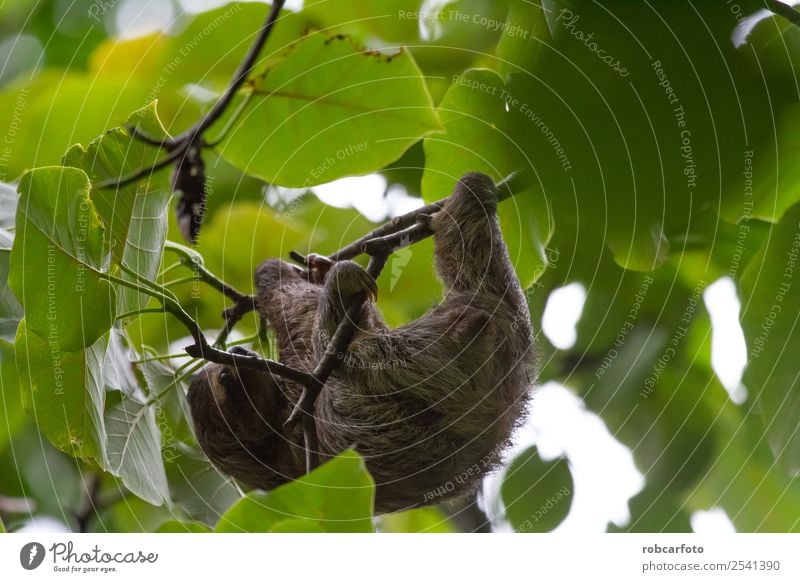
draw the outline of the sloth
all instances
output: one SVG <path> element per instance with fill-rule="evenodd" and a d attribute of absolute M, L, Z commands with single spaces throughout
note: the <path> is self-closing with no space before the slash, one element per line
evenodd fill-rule
<path fill-rule="evenodd" d="M 442 301 L 417 320 L 393 329 L 387 327 L 373 301 L 365 302 L 354 337 L 319 395 L 314 413 L 322 460 L 352 447 L 361 454 L 376 484 L 375 513 L 399 511 L 474 493 L 483 476 L 497 468 L 514 429 L 522 422 L 535 378 L 532 332 L 527 304 L 504 243 L 497 217 L 498 196 L 494 182 L 486 174 L 464 174 L 441 210 L 426 218 L 434 237 L 436 271 L 446 291 Z M 301 476 L 306 470 L 302 422 L 283 427 L 300 396 L 302 385 L 267 373 L 210 363 L 192 379 L 187 398 L 199 446 L 221 471 L 250 487 L 268 490 Z M 275 331 L 282 363 L 310 373 L 319 361 L 354 295 L 365 293 L 372 300 L 378 295 L 376 281 L 354 261 L 333 262 L 313 254 L 306 270 L 279 260 L 267 260 L 258 267 L 255 277 L 259 313 Z M 243 347 L 231 349 L 249 355 Z"/>

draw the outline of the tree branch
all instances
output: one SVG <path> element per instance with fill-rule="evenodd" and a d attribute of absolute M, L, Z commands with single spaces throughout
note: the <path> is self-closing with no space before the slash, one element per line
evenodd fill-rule
<path fill-rule="evenodd" d="M 192 141 L 201 135 L 223 115 L 239 90 L 249 76 L 261 50 L 268 40 L 278 16 L 284 5 L 286 0 L 272 0 L 272 4 L 266 20 L 254 42 L 251 46 L 225 91 L 209 112 L 193 127 L 178 136 L 175 141 Z"/>
<path fill-rule="evenodd" d="M 155 171 L 171 164 L 179 159 L 183 159 L 194 147 L 198 152 L 210 145 L 203 138 L 206 131 L 224 115 L 237 93 L 249 76 L 261 50 L 269 38 L 286 0 L 273 0 L 265 22 L 224 92 L 212 107 L 197 123 L 174 138 L 160 139 L 148 135 L 137 128 L 129 128 L 130 136 L 152 146 L 163 147 L 169 152 L 167 156 L 148 167 L 119 178 L 102 181 L 94 187 L 100 189 L 115 189 L 138 181 Z"/>
<path fill-rule="evenodd" d="M 395 218 L 357 239 L 353 242 L 330 255 L 329 259 L 336 261 L 352 259 L 366 252 L 364 245 L 369 242 L 395 234 L 421 222 L 420 217 L 433 214 L 441 209 L 448 198 L 445 198 Z M 513 173 L 497 184 L 499 202 L 527 189 L 530 185 L 530 176 L 528 172 L 521 171 Z M 432 231 L 422 229 L 412 233 L 413 240 L 394 249 L 398 249 L 420 241 L 432 235 Z"/>

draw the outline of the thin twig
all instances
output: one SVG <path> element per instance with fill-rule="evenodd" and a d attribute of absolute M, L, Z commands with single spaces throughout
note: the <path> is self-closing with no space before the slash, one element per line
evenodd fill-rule
<path fill-rule="evenodd" d="M 184 154 L 184 150 L 174 150 L 164 158 L 156 162 L 152 166 L 145 167 L 126 175 L 118 178 L 113 178 L 102 181 L 94 185 L 94 189 L 117 189 L 135 183 L 161 169 L 171 164 Z"/>
<path fill-rule="evenodd" d="M 244 316 L 252 311 L 256 310 L 256 296 L 252 295 L 246 295 L 237 300 L 232 306 L 225 309 L 222 314 L 224 324 L 222 329 L 214 342 L 214 346 L 219 347 L 223 346 L 234 327 Z"/>
<path fill-rule="evenodd" d="M 330 255 L 329 259 L 336 261 L 352 259 L 366 252 L 364 247 L 365 243 L 394 234 L 419 223 L 420 217 L 433 214 L 442 208 L 447 199 L 446 198 L 417 209 L 393 219 L 361 237 Z M 530 176 L 527 172 L 515 172 L 497 184 L 499 202 L 528 189 Z M 429 230 L 425 233 L 421 232 L 414 232 L 415 239 L 408 244 L 418 242 L 431 235 L 433 231 Z"/>
<path fill-rule="evenodd" d="M 225 91 L 212 108 L 196 125 L 178 136 L 175 141 L 187 140 L 191 141 L 202 134 L 222 116 L 251 72 L 261 50 L 267 41 L 270 35 L 279 14 L 285 4 L 285 0 L 273 0 L 272 5 L 264 25 L 261 29 L 256 39 L 249 49 L 246 55 Z"/>
<path fill-rule="evenodd" d="M 168 291 L 141 285 L 137 283 L 106 274 L 100 275 L 112 282 L 138 291 L 156 298 L 162 303 L 164 310 L 176 317 L 188 330 L 194 341 L 191 345 L 184 349 L 190 356 L 212 362 L 265 372 L 270 372 L 301 384 L 305 386 L 313 384 L 313 379 L 310 374 L 305 373 L 275 361 L 254 356 L 248 356 L 230 353 L 214 347 L 209 344 L 198 323 L 185 311 L 176 298 L 170 295 Z"/>
<path fill-rule="evenodd" d="M 180 262 L 192 271 L 194 276 L 226 296 L 235 302 L 241 301 L 250 296 L 240 292 L 215 275 L 205 267 L 202 255 L 192 249 L 171 241 L 166 241 L 164 249 L 172 252 L 178 255 Z"/>
<path fill-rule="evenodd" d="M 208 345 L 200 345 L 196 343 L 184 349 L 190 356 L 211 362 L 264 372 L 268 372 L 298 383 L 304 386 L 312 385 L 315 381 L 310 374 L 297 370 L 281 363 L 254 355 L 245 355 L 230 353 Z"/>
<path fill-rule="evenodd" d="M 106 274 L 101 274 L 104 278 L 113 283 L 130 288 L 158 299 L 162 303 L 164 310 L 175 316 L 188 330 L 197 344 L 204 345 L 208 344 L 199 325 L 182 307 L 176 299 L 163 292 L 149 288 L 128 280 Z"/>
<path fill-rule="evenodd" d="M 375 239 L 390 235 L 414 225 L 418 220 L 421 215 L 430 215 L 440 210 L 447 199 L 444 199 L 437 202 L 432 203 L 410 212 L 404 215 L 396 217 L 379 227 L 352 242 L 329 256 L 330 260 L 337 261 L 352 259 L 364 253 L 364 244 Z"/>

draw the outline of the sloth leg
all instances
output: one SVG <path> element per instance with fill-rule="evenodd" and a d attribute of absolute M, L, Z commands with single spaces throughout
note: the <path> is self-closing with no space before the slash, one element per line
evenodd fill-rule
<path fill-rule="evenodd" d="M 442 210 L 436 213 L 431 220 L 431 226 L 434 231 L 435 254 L 438 274 L 447 288 L 459 292 L 485 295 L 490 293 L 501 299 L 509 286 L 514 287 L 514 274 L 502 236 L 497 218 L 497 193 L 493 181 L 486 175 L 474 173 L 462 177 Z"/>
<path fill-rule="evenodd" d="M 431 221 L 434 237 L 437 272 L 448 290 L 445 306 L 456 300 L 460 303 L 466 300 L 469 304 L 492 314 L 492 318 L 526 342 L 530 341 L 531 330 L 527 302 L 523 294 L 502 235 L 497 217 L 498 196 L 494 183 L 487 175 L 472 173 L 463 176 L 442 210 L 434 215 Z"/>
<path fill-rule="evenodd" d="M 313 334 L 313 344 L 317 357 L 322 355 L 340 323 L 346 316 L 347 308 L 352 298 L 363 293 L 367 299 L 376 299 L 378 290 L 377 284 L 373 277 L 355 262 L 349 261 L 340 261 L 331 267 L 327 275 L 319 301 L 318 309 Z M 367 329 L 371 330 L 376 327 L 382 327 L 374 322 L 378 314 L 371 305 L 365 305 L 361 318 L 357 324 L 360 329 Z"/>

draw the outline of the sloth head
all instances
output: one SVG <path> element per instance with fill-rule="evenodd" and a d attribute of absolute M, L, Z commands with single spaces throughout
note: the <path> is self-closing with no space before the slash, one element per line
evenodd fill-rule
<path fill-rule="evenodd" d="M 187 398 L 198 443 L 210 460 L 222 470 L 248 485 L 261 488 L 275 480 L 281 482 L 291 478 L 280 470 L 279 452 L 286 448 L 285 437 L 282 431 L 286 407 L 281 387 L 269 373 L 218 364 L 211 364 L 206 366 L 193 378 L 188 391 Z M 233 347 L 231 353 L 242 355 L 254 355 L 242 347 Z"/>

